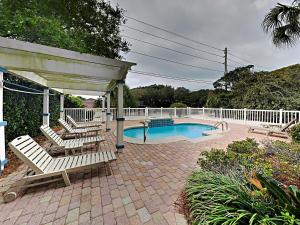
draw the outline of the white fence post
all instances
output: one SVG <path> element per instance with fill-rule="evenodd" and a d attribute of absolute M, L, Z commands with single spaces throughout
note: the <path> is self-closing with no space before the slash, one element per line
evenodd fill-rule
<path fill-rule="evenodd" d="M 280 112 L 279 123 L 281 126 L 283 123 L 283 109 L 280 109 L 279 112 Z"/>
<path fill-rule="evenodd" d="M 84 122 L 88 121 L 87 120 L 87 110 L 85 106 L 84 111 Z"/>
<path fill-rule="evenodd" d="M 202 107 L 202 119 L 204 119 L 205 109 L 206 108 Z"/>
<path fill-rule="evenodd" d="M 248 109 L 244 108 L 244 124 L 246 124 L 247 118 L 247 110 Z"/>
<path fill-rule="evenodd" d="M 148 117 L 149 113 L 148 111 L 148 107 L 146 107 L 145 110 L 145 117 Z"/>
<path fill-rule="evenodd" d="M 176 107 L 174 107 L 174 117 L 178 116 L 177 115 L 176 111 Z"/>
<path fill-rule="evenodd" d="M 223 116 L 223 108 L 220 108 L 220 122 L 222 120 Z"/>
<path fill-rule="evenodd" d="M 161 107 L 161 119 L 163 116 L 163 107 Z"/>
<path fill-rule="evenodd" d="M 128 117 L 130 121 L 131 113 L 131 107 L 129 107 L 128 110 Z"/>

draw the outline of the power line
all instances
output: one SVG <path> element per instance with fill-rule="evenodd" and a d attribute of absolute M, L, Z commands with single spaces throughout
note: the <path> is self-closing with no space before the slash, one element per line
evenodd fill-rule
<path fill-rule="evenodd" d="M 246 66 L 246 65 L 240 62 L 233 60 L 229 58 L 228 57 L 228 61 L 231 61 L 240 65 L 245 66 Z"/>
<path fill-rule="evenodd" d="M 263 69 L 266 69 L 264 67 L 256 63 L 254 63 L 247 59 L 241 58 L 241 57 L 231 53 L 227 53 L 230 55 L 242 61 L 255 65 Z"/>
<path fill-rule="evenodd" d="M 205 58 L 201 57 L 202 56 L 187 53 L 179 51 L 166 47 L 159 45 L 149 42 L 145 41 L 135 38 L 125 35 L 122 36 L 136 41 L 137 41 L 148 44 L 154 46 L 165 49 L 171 51 L 181 54 L 189 56 L 203 60 L 216 63 L 221 64 L 225 64 L 222 62 L 218 61 Z M 229 66 L 234 67 L 234 66 L 229 65 Z"/>
<path fill-rule="evenodd" d="M 131 19 L 135 21 L 149 26 L 160 30 L 171 34 L 190 41 L 207 47 L 220 51 L 222 51 L 224 50 L 217 47 L 213 46 L 212 45 L 201 42 L 195 40 L 180 34 L 168 30 L 151 24 L 134 18 L 129 16 L 123 16 L 129 19 Z"/>
<path fill-rule="evenodd" d="M 196 79 L 184 78 L 177 76 L 179 75 L 174 76 L 168 75 L 157 73 L 142 71 L 135 70 L 131 70 L 130 72 L 136 74 L 148 76 L 157 77 L 167 79 L 177 80 L 180 81 L 193 82 L 200 83 L 211 84 L 214 82 L 212 81 Z"/>
<path fill-rule="evenodd" d="M 201 45 L 204 46 L 223 52 L 224 50 L 212 45 L 195 40 L 188 37 L 169 30 L 154 25 L 138 19 L 128 16 L 123 16 L 127 18 L 143 24 L 154 28 L 165 32 L 184 39 Z M 154 37 L 160 38 L 174 43 L 182 45 L 186 47 L 191 48 L 198 51 L 205 52 L 205 53 L 220 57 L 224 57 L 217 54 L 200 49 L 197 49 L 187 45 L 164 38 L 147 32 L 130 27 L 126 25 L 122 25 L 130 29 L 135 30 L 142 33 L 150 35 Z M 230 55 L 236 58 L 248 63 L 253 64 L 263 69 L 265 69 L 264 67 L 256 63 L 254 63 L 249 60 L 233 54 L 231 53 L 227 53 Z M 234 61 L 237 63 L 239 62 Z M 239 63 L 239 64 L 243 65 L 240 63 Z"/>
<path fill-rule="evenodd" d="M 223 74 L 223 71 L 215 69 L 199 66 L 194 65 L 190 64 L 188 64 L 176 61 L 171 60 L 164 58 L 159 57 L 146 54 L 134 51 L 129 51 L 132 53 L 145 56 L 147 57 L 154 58 L 160 60 L 169 62 L 185 66 L 197 68 L 205 70 L 209 70 L 211 71 L 222 72 Z"/>
<path fill-rule="evenodd" d="M 223 58 L 223 56 L 218 54 L 213 53 L 211 52 L 196 48 L 190 46 L 183 43 L 182 43 L 166 38 L 156 35 L 150 33 L 145 31 L 141 30 L 125 25 L 122 25 L 125 27 L 129 29 L 134 30 L 141 33 L 146 34 L 153 37 L 168 41 L 172 43 L 174 43 L 191 49 L 201 52 L 215 56 L 222 58 Z"/>

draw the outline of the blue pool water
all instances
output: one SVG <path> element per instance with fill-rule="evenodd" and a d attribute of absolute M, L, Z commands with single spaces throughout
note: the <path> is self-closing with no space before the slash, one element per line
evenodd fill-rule
<path fill-rule="evenodd" d="M 208 125 L 200 124 L 185 123 L 183 124 L 175 124 L 170 126 L 154 127 L 148 128 L 147 135 L 147 140 L 161 139 L 170 137 L 175 136 L 183 136 L 191 139 L 198 138 L 204 136 L 203 133 L 205 131 L 215 130 L 216 128 L 212 126 Z M 135 128 L 131 128 L 125 129 L 124 134 L 126 136 L 130 138 L 135 138 L 143 140 L 143 136 L 144 128 L 142 127 L 137 127 Z"/>

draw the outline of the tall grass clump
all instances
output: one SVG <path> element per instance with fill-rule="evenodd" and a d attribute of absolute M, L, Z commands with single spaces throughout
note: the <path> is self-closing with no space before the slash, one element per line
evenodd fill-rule
<path fill-rule="evenodd" d="M 186 189 L 187 200 L 189 204 L 190 215 L 192 218 L 192 224 L 203 224 L 207 225 L 211 224 L 215 225 L 220 224 L 226 224 L 230 225 L 237 224 L 254 224 L 260 225 L 295 224 L 300 224 L 300 220 L 285 210 L 286 206 L 282 204 L 278 204 L 278 200 L 271 195 L 264 189 L 259 190 L 244 179 L 240 179 L 233 175 L 227 176 L 209 171 L 201 170 L 193 173 L 188 179 Z M 259 181 L 257 184 L 261 185 Z"/>

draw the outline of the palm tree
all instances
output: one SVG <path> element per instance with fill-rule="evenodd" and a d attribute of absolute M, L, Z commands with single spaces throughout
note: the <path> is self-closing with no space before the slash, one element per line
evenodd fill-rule
<path fill-rule="evenodd" d="M 275 7 L 271 9 L 269 13 L 265 17 L 262 26 L 266 33 L 271 33 L 273 42 L 277 47 L 288 46 L 293 46 L 300 37 L 300 0 L 294 0 L 291 5 L 287 5 L 278 3 Z"/>

